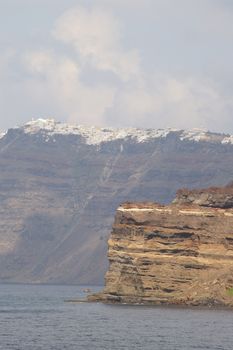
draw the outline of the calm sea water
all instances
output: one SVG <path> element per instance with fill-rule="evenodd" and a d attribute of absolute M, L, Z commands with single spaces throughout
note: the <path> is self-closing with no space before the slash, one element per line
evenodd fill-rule
<path fill-rule="evenodd" d="M 60 350 L 93 349 L 101 350 L 105 349 L 116 350 L 124 349 L 179 350 L 201 349 L 222 350 L 233 350 L 233 311 L 217 310 L 182 309 L 135 306 L 113 306 L 96 303 L 65 303 L 65 299 L 80 297 L 84 296 L 83 287 L 71 286 L 41 286 L 19 285 L 0 285 L 0 349 L 5 350 Z"/>

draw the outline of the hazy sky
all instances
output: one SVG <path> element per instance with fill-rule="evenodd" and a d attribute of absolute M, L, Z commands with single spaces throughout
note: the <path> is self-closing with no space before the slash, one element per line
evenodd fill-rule
<path fill-rule="evenodd" d="M 57 120 L 89 125 L 122 127 L 129 126 L 152 128 L 204 128 L 214 131 L 233 133 L 233 0 L 0 0 L 0 130 L 25 122 L 33 118 L 43 118 L 52 117 Z"/>

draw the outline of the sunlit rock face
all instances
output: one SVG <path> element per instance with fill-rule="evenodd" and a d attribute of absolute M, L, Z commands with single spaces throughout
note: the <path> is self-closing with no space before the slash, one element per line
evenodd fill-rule
<path fill-rule="evenodd" d="M 109 269 L 106 275 L 106 285 L 104 291 L 98 295 L 91 296 L 89 300 L 100 300 L 107 302 L 189 305 L 206 305 L 210 306 L 225 305 L 233 305 L 233 208 L 225 209 L 212 206 L 212 201 L 209 205 L 202 206 L 190 203 L 179 203 L 180 191 L 174 204 L 165 206 L 154 203 L 127 203 L 120 206 L 117 210 L 115 220 L 109 242 L 108 256 L 109 260 Z M 223 189 L 215 189 L 217 203 L 219 192 L 223 193 Z M 213 189 L 204 191 L 214 196 Z M 193 195 L 192 190 L 189 194 L 186 189 L 186 195 Z"/>
<path fill-rule="evenodd" d="M 152 201 L 157 200 L 162 203 L 167 203 L 174 199 L 176 190 L 183 187 L 200 188 L 228 183 L 233 177 L 233 138 L 228 135 L 216 134 L 198 130 L 188 131 L 167 129 L 163 130 L 122 129 L 87 127 L 58 123 L 53 120 L 38 119 L 0 134 L 0 281 L 17 282 L 95 284 L 103 283 L 108 264 L 107 259 L 107 238 L 111 229 L 116 209 L 123 201 Z"/>

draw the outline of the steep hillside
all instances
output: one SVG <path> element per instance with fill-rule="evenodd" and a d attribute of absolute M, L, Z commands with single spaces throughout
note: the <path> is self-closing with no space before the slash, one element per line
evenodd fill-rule
<path fill-rule="evenodd" d="M 128 200 L 138 201 L 147 200 L 152 201 L 156 200 L 165 203 L 173 199 L 178 188 L 186 187 L 197 188 L 225 184 L 233 178 L 233 152 L 232 137 L 227 135 L 213 134 L 196 130 L 189 132 L 173 130 L 106 129 L 88 128 L 57 123 L 52 120 L 39 119 L 17 128 L 11 129 L 0 137 L 0 280 L 13 282 L 85 283 L 102 283 L 107 264 L 107 237 L 112 224 L 115 210 L 121 202 Z"/>

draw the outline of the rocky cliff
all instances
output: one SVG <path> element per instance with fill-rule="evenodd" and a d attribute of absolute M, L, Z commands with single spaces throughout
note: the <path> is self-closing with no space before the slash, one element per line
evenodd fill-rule
<path fill-rule="evenodd" d="M 166 203 L 174 198 L 176 190 L 183 187 L 198 188 L 225 184 L 233 178 L 233 137 L 201 131 L 166 130 L 117 129 L 74 126 L 49 120 L 39 119 L 9 130 L 0 137 L 0 281 L 15 282 L 91 284 L 103 283 L 104 274 L 107 268 L 107 238 L 112 225 L 115 211 L 119 204 L 127 200 L 133 201 L 156 200 Z"/>
<path fill-rule="evenodd" d="M 154 203 L 127 203 L 120 206 L 117 210 L 112 232 L 108 243 L 109 247 L 108 254 L 110 266 L 106 276 L 106 285 L 104 291 L 98 295 L 92 296 L 90 300 L 100 300 L 107 302 L 189 305 L 233 305 L 233 205 L 229 206 L 229 200 L 226 196 L 224 206 L 223 193 L 232 192 L 232 188 L 218 189 L 214 188 L 200 191 L 179 191 L 176 199 L 173 204 L 165 206 Z M 203 205 L 202 193 L 211 197 L 210 201 L 205 200 L 205 206 L 197 205 L 198 194 Z M 190 200 L 195 198 L 195 204 Z M 221 207 L 217 207 L 218 202 Z"/>
<path fill-rule="evenodd" d="M 178 190 L 176 197 L 173 202 L 175 204 L 196 204 L 202 206 L 208 207 L 223 208 L 233 208 L 233 184 L 231 181 L 227 186 L 223 187 L 213 187 L 206 189 L 196 189 L 192 190 L 184 189 Z"/>

